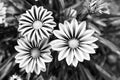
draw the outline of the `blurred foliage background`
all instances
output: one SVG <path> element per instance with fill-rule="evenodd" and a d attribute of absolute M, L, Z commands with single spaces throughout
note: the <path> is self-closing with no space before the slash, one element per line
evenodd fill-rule
<path fill-rule="evenodd" d="M 0 24 L 0 80 L 9 80 L 9 77 L 15 74 L 19 75 L 23 80 L 120 80 L 120 0 L 104 0 L 105 2 L 109 4 L 109 10 L 110 14 L 108 14 L 88 13 L 87 9 L 85 7 L 87 3 L 88 0 L 0 0 L 2 2 L 4 2 L 4 6 L 7 8 L 6 13 L 5 22 Z M 26 11 L 26 10 L 30 9 L 32 5 L 43 6 L 49 10 L 53 11 L 53 15 L 56 23 L 61 23 L 65 20 L 69 20 L 70 17 L 66 16 L 67 12 L 65 11 L 70 11 L 67 9 L 73 8 L 77 10 L 77 14 L 76 18 L 80 21 L 86 20 L 88 24 L 88 28 L 93 28 L 96 32 L 95 36 L 100 40 L 96 44 L 100 47 L 96 50 L 96 54 L 92 55 L 91 56 L 91 61 L 84 61 L 83 63 L 79 63 L 79 65 L 75 68 L 71 66 L 67 66 L 67 65 L 64 60 L 60 62 L 58 62 L 56 55 L 57 57 L 56 51 L 52 52 L 52 54 L 54 59 L 52 63 L 48 64 L 47 65 L 47 70 L 45 73 L 41 73 L 40 75 L 31 74 L 27 74 L 21 69 L 19 69 L 19 65 L 14 62 L 14 57 L 16 54 L 16 50 L 15 52 L 14 46 L 18 44 L 16 42 L 19 37 L 19 33 L 17 30 L 19 23 L 18 23 L 20 15 Z M 59 28 L 57 26 L 55 29 Z"/>

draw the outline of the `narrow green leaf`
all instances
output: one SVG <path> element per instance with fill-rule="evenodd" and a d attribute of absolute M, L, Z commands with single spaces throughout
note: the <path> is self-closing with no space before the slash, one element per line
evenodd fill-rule
<path fill-rule="evenodd" d="M 109 74 L 107 71 L 97 64 L 95 64 L 96 69 L 100 72 L 101 76 L 106 80 L 116 80 L 116 77 Z"/>
<path fill-rule="evenodd" d="M 4 69 L 0 72 L 2 73 L 0 77 L 0 80 L 1 80 L 10 72 L 12 65 L 13 67 L 13 62 L 9 62 L 11 63 L 7 64 L 6 68 L 5 66 Z"/>
<path fill-rule="evenodd" d="M 83 80 L 88 80 L 87 76 L 84 70 L 84 68 L 82 64 L 79 64 L 79 68 L 81 73 L 80 74 L 80 75 L 82 79 Z"/>
<path fill-rule="evenodd" d="M 99 41 L 103 44 L 109 48 L 114 52 L 118 54 L 120 57 L 120 50 L 115 44 L 108 40 L 99 36 L 95 36 L 98 37 Z"/>
<path fill-rule="evenodd" d="M 95 79 L 87 68 L 84 68 L 84 70 L 89 80 L 95 80 Z"/>
<path fill-rule="evenodd" d="M 63 9 L 65 8 L 65 4 L 64 0 L 59 0 L 59 2 L 61 6 L 62 10 Z"/>

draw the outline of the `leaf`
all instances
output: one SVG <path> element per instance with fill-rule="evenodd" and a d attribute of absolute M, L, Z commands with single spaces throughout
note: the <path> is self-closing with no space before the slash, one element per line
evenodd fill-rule
<path fill-rule="evenodd" d="M 94 30 L 98 35 L 102 35 L 101 31 L 93 24 L 89 22 L 88 25 L 88 27 Z"/>
<path fill-rule="evenodd" d="M 62 10 L 63 9 L 65 8 L 65 4 L 64 0 L 59 0 L 59 2 L 61 6 Z"/>
<path fill-rule="evenodd" d="M 96 36 L 102 44 L 103 44 L 109 48 L 114 52 L 118 54 L 119 56 L 120 54 L 120 50 L 119 49 L 115 44 L 108 40 L 99 36 Z"/>
<path fill-rule="evenodd" d="M 13 6 L 9 6 L 6 11 L 7 13 L 12 15 L 17 14 L 20 12 Z"/>
<path fill-rule="evenodd" d="M 0 71 L 2 71 L 5 67 L 9 65 L 10 61 L 14 58 L 15 54 L 13 55 L 6 60 L 1 64 L 0 65 Z"/>
<path fill-rule="evenodd" d="M 84 68 L 84 70 L 89 80 L 95 80 L 95 79 L 92 75 L 88 69 Z"/>
<path fill-rule="evenodd" d="M 56 80 L 58 79 L 54 76 L 52 76 L 48 79 L 51 80 Z"/>
<path fill-rule="evenodd" d="M 27 73 L 26 80 L 30 80 L 31 74 L 32 73 Z"/>
<path fill-rule="evenodd" d="M 80 74 L 82 80 L 88 80 L 87 76 L 84 70 L 84 68 L 82 64 L 79 64 L 79 68 L 81 73 Z"/>
<path fill-rule="evenodd" d="M 25 3 L 24 5 L 24 0 L 9 0 L 16 8 L 20 10 L 25 9 L 25 5 L 24 7 Z"/>
<path fill-rule="evenodd" d="M 120 19 L 118 19 L 111 22 L 111 24 L 115 26 L 116 26 L 120 25 Z"/>
<path fill-rule="evenodd" d="M 10 71 L 13 65 L 13 62 L 9 62 L 11 63 L 7 64 L 6 68 L 5 66 L 4 68 L 1 73 L 2 73 L 0 77 L 0 80 L 2 80 Z"/>
<path fill-rule="evenodd" d="M 41 75 L 35 80 L 44 80 L 43 76 Z"/>
<path fill-rule="evenodd" d="M 106 80 L 116 80 L 116 77 L 115 76 L 111 76 L 107 71 L 97 64 L 95 64 L 96 69 L 100 72 L 101 76 Z"/>

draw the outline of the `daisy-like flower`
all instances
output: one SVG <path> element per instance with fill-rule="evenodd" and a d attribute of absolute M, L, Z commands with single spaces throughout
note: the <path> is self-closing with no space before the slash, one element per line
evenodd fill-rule
<path fill-rule="evenodd" d="M 0 4 L 0 24 L 4 23 L 5 22 L 6 12 L 6 7 L 4 7 L 4 3 L 2 1 Z"/>
<path fill-rule="evenodd" d="M 18 46 L 15 46 L 16 51 L 18 51 L 18 54 L 14 57 L 16 58 L 15 62 L 18 63 L 19 63 L 19 67 L 26 70 L 27 73 L 33 73 L 33 70 L 36 74 L 40 74 L 41 71 L 45 72 L 46 70 L 45 62 L 46 63 L 51 62 L 52 60 L 52 58 L 50 50 L 51 47 L 50 46 L 48 43 L 48 40 L 47 39 L 43 39 L 38 41 L 34 40 L 33 41 L 29 40 L 26 38 L 20 38 L 22 39 L 18 39 L 17 44 L 18 42 Z"/>
<path fill-rule="evenodd" d="M 110 14 L 109 3 L 108 2 L 104 2 L 104 0 L 86 0 L 87 2 L 86 1 L 87 4 L 86 5 L 90 11 L 90 12 L 94 13 L 98 13 L 97 12 L 101 14 L 103 13 L 108 14 Z"/>
<path fill-rule="evenodd" d="M 72 65 L 71 64 L 76 67 L 78 63 L 78 61 L 83 62 L 85 58 L 85 60 L 90 60 L 90 55 L 88 54 L 92 54 L 95 53 L 94 47 L 95 48 L 99 47 L 94 43 L 92 43 L 98 40 L 96 37 L 92 36 L 94 32 L 95 31 L 90 29 L 86 30 L 86 22 L 84 21 L 79 24 L 78 23 L 76 19 L 73 19 L 71 22 L 70 24 L 68 21 L 63 22 L 65 23 L 63 24 L 60 23 L 59 25 L 59 29 L 61 30 L 55 30 L 53 31 L 54 35 L 59 39 L 54 40 L 51 42 L 50 43 L 52 47 L 53 50 L 59 51 L 58 60 L 60 61 L 64 59 L 65 57 L 66 59 L 66 61 L 68 65 Z"/>
<path fill-rule="evenodd" d="M 55 21 L 54 23 L 54 18 L 52 17 L 52 13 L 53 12 L 49 11 L 41 6 L 42 7 L 32 6 L 33 7 L 29 10 L 25 12 L 27 13 L 22 14 L 20 19 L 19 22 L 19 26 L 18 31 L 22 32 L 21 33 L 21 35 L 25 36 L 27 35 L 29 39 L 34 40 L 32 39 L 37 38 L 38 40 L 41 39 L 49 37 L 49 36 L 53 30 L 53 29 L 56 25 Z"/>
<path fill-rule="evenodd" d="M 21 77 L 15 74 L 13 75 L 8 79 L 11 80 L 23 80 Z"/>
<path fill-rule="evenodd" d="M 77 14 L 77 11 L 74 9 L 70 8 L 65 11 L 65 16 L 69 18 L 76 18 Z"/>

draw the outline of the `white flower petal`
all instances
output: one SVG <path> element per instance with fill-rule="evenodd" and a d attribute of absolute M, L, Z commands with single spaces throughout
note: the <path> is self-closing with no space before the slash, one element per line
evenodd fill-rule
<path fill-rule="evenodd" d="M 43 33 L 45 38 L 49 37 L 50 33 L 49 34 L 46 30 L 42 29 L 41 30 Z"/>
<path fill-rule="evenodd" d="M 14 57 L 17 59 L 28 58 L 30 56 L 26 54 L 21 54 L 19 53 Z"/>
<path fill-rule="evenodd" d="M 78 25 L 78 23 L 76 19 L 72 19 L 71 24 L 72 34 L 73 32 L 74 37 L 77 36 L 77 30 L 76 32 Z"/>
<path fill-rule="evenodd" d="M 33 41 L 35 37 L 35 31 L 32 31 L 31 33 L 27 35 L 28 39 L 29 40 Z"/>
<path fill-rule="evenodd" d="M 36 35 L 37 41 L 38 43 L 40 39 L 41 41 L 41 36 L 40 36 L 38 31 L 36 31 L 35 33 Z"/>
<path fill-rule="evenodd" d="M 80 49 L 76 49 L 74 53 L 75 56 L 77 60 L 80 60 L 78 61 L 83 62 L 84 56 L 83 57 L 83 53 Z"/>
<path fill-rule="evenodd" d="M 69 30 L 71 26 L 69 22 L 68 21 L 64 21 L 64 25 L 67 27 L 69 27 Z"/>
<path fill-rule="evenodd" d="M 22 53 L 27 54 L 25 53 L 29 53 L 26 48 L 19 46 L 15 46 L 16 51 Z"/>
<path fill-rule="evenodd" d="M 53 32 L 56 37 L 60 39 L 66 40 L 68 38 L 62 33 L 60 32 L 62 31 L 54 30 Z"/>
<path fill-rule="evenodd" d="M 23 64 L 20 63 L 20 67 L 24 67 L 24 66 L 28 65 L 29 62 L 30 64 L 31 58 L 27 58 L 27 59 L 23 61 Z"/>
<path fill-rule="evenodd" d="M 16 58 L 15 63 L 20 63 L 23 59 L 17 59 Z"/>
<path fill-rule="evenodd" d="M 56 23 L 52 22 L 54 23 L 47 23 L 43 24 L 42 29 L 43 27 L 46 28 L 51 29 L 50 31 L 49 29 L 50 33 L 51 33 L 56 25 Z"/>
<path fill-rule="evenodd" d="M 86 60 L 90 60 L 90 55 L 87 53 L 83 53 L 84 59 Z"/>
<path fill-rule="evenodd" d="M 94 32 L 94 30 L 88 30 L 86 31 L 85 31 L 83 35 L 85 35 L 79 40 L 84 40 L 92 36 Z"/>
<path fill-rule="evenodd" d="M 20 38 L 22 39 L 18 39 L 17 42 L 19 46 L 29 49 L 30 47 L 29 48 L 30 44 L 25 42 L 24 39 Z M 28 45 L 29 45 L 29 46 L 28 47 Z"/>
<path fill-rule="evenodd" d="M 44 47 L 49 46 L 48 41 L 48 39 L 44 39 L 46 38 L 42 39 L 39 45 L 40 48 L 41 46 L 41 49 L 46 48 Z"/>
<path fill-rule="evenodd" d="M 68 44 L 63 40 L 52 40 L 54 41 L 50 42 L 50 46 L 51 45 L 53 50 L 61 51 L 62 50 L 67 47 L 64 45 Z"/>
<path fill-rule="evenodd" d="M 87 44 L 91 44 L 99 39 L 95 37 L 91 37 L 85 38 L 84 37 L 80 39 L 81 41 L 81 43 Z"/>
<path fill-rule="evenodd" d="M 46 72 L 46 68 L 41 68 L 41 71 Z"/>
<path fill-rule="evenodd" d="M 26 65 L 25 69 L 27 73 L 31 72 L 29 70 L 29 65 Z"/>
<path fill-rule="evenodd" d="M 53 17 L 51 15 L 45 14 L 48 15 L 44 17 L 42 21 L 48 20 L 49 19 L 53 19 Z"/>
<path fill-rule="evenodd" d="M 58 61 L 60 61 L 67 57 L 70 51 L 70 49 L 64 48 L 61 52 L 60 50 L 58 57 Z"/>
<path fill-rule="evenodd" d="M 32 68 L 33 70 L 34 60 L 31 60 L 29 63 L 29 69 L 31 73 Z"/>
<path fill-rule="evenodd" d="M 36 59 L 33 59 L 33 63 L 34 63 L 32 68 L 31 71 L 32 73 L 34 71 L 37 61 L 36 63 Z"/>
<path fill-rule="evenodd" d="M 76 30 L 77 30 L 77 32 L 78 38 L 82 36 L 86 29 L 86 22 L 84 21 L 80 23 Z"/>
<path fill-rule="evenodd" d="M 73 31 L 71 30 L 73 30 L 69 22 L 68 21 L 64 21 L 64 25 L 66 26 L 69 36 L 72 37 L 73 35 Z"/>
<path fill-rule="evenodd" d="M 20 68 L 25 67 L 26 65 L 29 62 L 30 59 L 27 58 L 25 58 L 21 60 L 20 64 L 19 65 Z M 26 62 L 26 63 L 25 62 Z M 25 64 L 24 63 L 25 63 Z"/>
<path fill-rule="evenodd" d="M 33 14 L 36 14 L 36 18 L 39 19 L 39 15 L 38 14 L 40 7 L 37 8 L 37 6 L 33 6 L 35 7 L 34 11 L 35 9 L 35 13 Z"/>
<path fill-rule="evenodd" d="M 20 17 L 20 20 L 23 20 L 28 22 L 31 23 L 33 22 L 33 20 L 24 14 Z"/>
<path fill-rule="evenodd" d="M 31 26 L 33 25 L 30 23 L 28 23 L 24 21 L 19 21 L 20 25 L 19 23 L 18 31 L 23 32 L 21 31 L 27 28 L 33 28 Z M 23 22 L 24 22 L 24 23 L 23 24 Z"/>
<path fill-rule="evenodd" d="M 77 67 L 78 61 L 76 58 L 73 58 L 73 62 L 72 63 L 74 67 Z"/>
<path fill-rule="evenodd" d="M 47 13 L 47 10 L 45 9 L 41 19 L 43 22 L 43 20 Z"/>
<path fill-rule="evenodd" d="M 25 29 L 20 29 L 22 30 L 21 35 L 25 36 L 33 31 L 34 30 L 30 27 L 26 27 Z"/>
<path fill-rule="evenodd" d="M 20 26 L 23 25 L 30 26 L 31 24 L 31 22 L 26 20 L 22 19 L 22 16 L 19 20 L 19 24 Z"/>
<path fill-rule="evenodd" d="M 91 53 L 95 53 L 95 52 L 94 48 L 89 45 L 81 45 L 81 47 L 79 47 L 83 52 L 93 54 Z"/>
<path fill-rule="evenodd" d="M 42 58 L 38 58 L 37 61 L 37 63 L 40 68 L 46 68 L 45 63 L 40 59 Z"/>
<path fill-rule="evenodd" d="M 39 14 L 38 12 L 39 18 L 39 20 L 41 20 L 43 11 L 46 10 L 42 7 L 44 6 L 40 7 Z"/>
<path fill-rule="evenodd" d="M 46 38 L 50 35 L 49 34 L 46 30 L 40 29 L 41 36 L 42 38 Z"/>
<path fill-rule="evenodd" d="M 70 12 L 71 16 L 72 17 L 76 17 L 77 13 L 78 12 L 74 9 L 71 9 L 71 14 Z"/>
<path fill-rule="evenodd" d="M 44 26 L 43 24 L 42 29 L 47 31 L 52 32 L 54 30 L 52 28 L 45 25 Z"/>
<path fill-rule="evenodd" d="M 52 56 L 49 54 L 41 54 L 42 57 L 40 59 L 44 62 L 51 62 L 52 60 Z"/>
<path fill-rule="evenodd" d="M 90 45 L 90 46 L 94 48 L 98 48 L 99 47 L 95 44 L 93 43 L 88 45 Z"/>
<path fill-rule="evenodd" d="M 41 69 L 37 63 L 34 70 L 37 75 L 39 75 L 41 71 Z"/>
<path fill-rule="evenodd" d="M 74 54 L 74 50 L 71 50 L 66 59 L 67 64 L 70 65 L 71 65 L 71 64 L 73 61 Z"/>
<path fill-rule="evenodd" d="M 26 12 L 27 13 L 22 15 L 27 16 L 28 16 L 30 20 L 34 21 L 34 19 L 27 10 Z"/>
<path fill-rule="evenodd" d="M 43 22 L 45 23 L 42 24 L 47 24 L 54 23 L 53 20 L 55 19 L 49 19 Z"/>
<path fill-rule="evenodd" d="M 32 17 L 35 19 L 35 18 L 34 14 L 35 16 L 34 11 L 35 6 L 34 6 L 29 10 L 30 12 Z"/>
<path fill-rule="evenodd" d="M 40 37 L 43 38 L 45 37 L 42 31 L 40 30 L 42 29 L 39 29 Z"/>
<path fill-rule="evenodd" d="M 11 80 L 23 80 L 19 75 L 13 74 L 15 75 L 13 75 L 8 79 Z"/>
<path fill-rule="evenodd" d="M 91 29 L 89 29 L 85 31 L 83 35 L 85 36 L 88 35 L 93 35 L 95 31 Z"/>
<path fill-rule="evenodd" d="M 70 37 L 68 29 L 69 27 L 64 25 L 60 23 L 59 24 L 59 28 L 60 30 L 65 36 L 69 38 Z"/>

